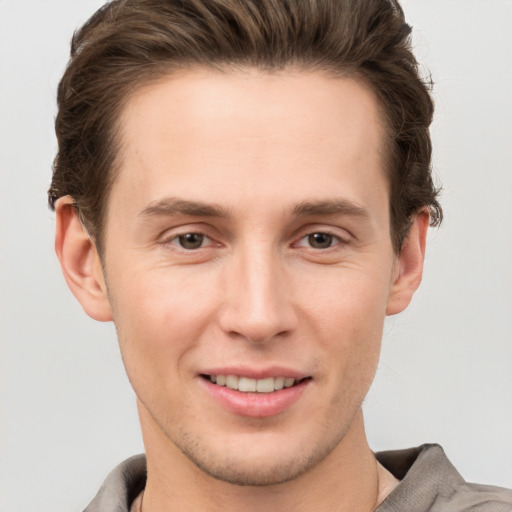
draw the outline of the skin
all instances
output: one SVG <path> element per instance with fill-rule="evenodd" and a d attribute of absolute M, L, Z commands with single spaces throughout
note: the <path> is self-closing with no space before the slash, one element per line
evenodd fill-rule
<path fill-rule="evenodd" d="M 383 125 L 375 97 L 364 85 L 349 79 L 333 79 L 317 72 L 290 70 L 270 74 L 250 69 L 224 73 L 205 70 L 183 71 L 137 91 L 127 104 L 121 121 L 123 149 L 121 170 L 109 198 L 103 263 L 79 221 L 68 197 L 58 201 L 56 249 L 68 284 L 90 317 L 103 321 L 114 320 L 126 369 L 136 394 L 148 462 L 148 479 L 144 500 L 145 510 L 235 510 L 373 510 L 393 486 L 393 479 L 376 461 L 366 441 L 361 405 L 376 371 L 385 316 L 403 311 L 421 281 L 428 213 L 419 213 L 399 255 L 393 252 L 390 234 L 389 193 L 384 164 Z M 229 367 L 244 372 L 294 372 L 308 378 L 300 397 L 281 412 L 267 416 L 236 414 L 214 400 L 202 375 L 208 369 Z M 187 233 L 196 246 L 182 246 Z"/>

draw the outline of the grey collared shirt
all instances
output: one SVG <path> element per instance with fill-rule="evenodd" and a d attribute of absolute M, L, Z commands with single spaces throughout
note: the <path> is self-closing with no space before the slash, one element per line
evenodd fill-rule
<path fill-rule="evenodd" d="M 452 465 L 439 445 L 428 444 L 415 448 L 377 453 L 376 456 L 380 463 L 401 481 L 374 512 L 512 512 L 512 490 L 486 485 L 467 483 Z M 146 460 L 144 455 L 137 455 L 123 462 L 110 473 L 94 499 L 84 512 L 130 512 L 131 504 L 144 487 L 146 479 Z"/>

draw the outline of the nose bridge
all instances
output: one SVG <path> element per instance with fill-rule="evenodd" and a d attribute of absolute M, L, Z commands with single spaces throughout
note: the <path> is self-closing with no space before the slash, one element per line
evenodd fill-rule
<path fill-rule="evenodd" d="M 285 279 L 283 261 L 281 256 L 270 243 L 261 240 L 257 243 L 245 243 L 235 252 L 229 274 L 226 293 L 227 298 L 222 317 L 222 326 L 225 331 L 237 335 L 255 342 L 264 342 L 277 335 L 282 335 L 291 331 L 295 325 L 295 317 L 288 287 Z"/>

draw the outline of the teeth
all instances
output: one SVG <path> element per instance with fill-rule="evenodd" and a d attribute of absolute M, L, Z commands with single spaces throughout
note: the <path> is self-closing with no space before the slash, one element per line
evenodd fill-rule
<path fill-rule="evenodd" d="M 286 388 L 292 387 L 296 382 L 296 378 L 272 377 L 261 379 L 255 379 L 244 377 L 240 377 L 233 375 L 210 375 L 210 381 L 220 386 L 225 386 L 231 389 L 243 392 L 248 392 L 269 393 Z"/>
<path fill-rule="evenodd" d="M 274 386 L 275 390 L 280 390 L 284 388 L 285 377 L 279 377 L 274 379 Z"/>
<path fill-rule="evenodd" d="M 252 379 L 243 377 L 239 379 L 239 385 L 238 389 L 243 392 L 256 392 L 257 385 L 256 380 L 257 379 Z"/>
<path fill-rule="evenodd" d="M 257 392 L 263 393 L 267 393 L 271 392 L 275 390 L 275 385 L 274 380 L 276 379 L 269 377 L 271 378 L 261 379 L 255 381 L 255 387 Z"/>
<path fill-rule="evenodd" d="M 226 379 L 226 387 L 230 388 L 231 389 L 238 390 L 239 388 L 239 379 L 235 376 L 231 375 L 227 375 L 225 381 Z"/>
<path fill-rule="evenodd" d="M 293 386 L 295 382 L 295 379 L 293 378 L 286 378 L 284 381 L 284 387 L 287 388 Z"/>

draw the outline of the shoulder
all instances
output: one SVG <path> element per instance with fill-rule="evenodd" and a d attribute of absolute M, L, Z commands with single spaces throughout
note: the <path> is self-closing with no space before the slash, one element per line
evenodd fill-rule
<path fill-rule="evenodd" d="M 512 490 L 486 485 L 467 483 L 448 459 L 440 445 L 428 444 L 416 448 L 378 453 L 376 456 L 380 463 L 395 475 L 401 482 L 390 494 L 377 510 L 377 512 L 388 512 L 400 510 L 405 510 L 417 512 L 512 512 Z"/>
<path fill-rule="evenodd" d="M 130 458 L 121 463 L 109 474 L 94 499 L 83 512 L 129 512 L 132 503 L 145 486 L 146 478 L 146 459 L 144 455 L 138 455 Z"/>
<path fill-rule="evenodd" d="M 466 483 L 457 489 L 453 499 L 462 506 L 461 510 L 475 512 L 512 512 L 512 490 L 494 486 L 470 483 Z M 451 502 L 447 501 L 448 505 Z"/>

